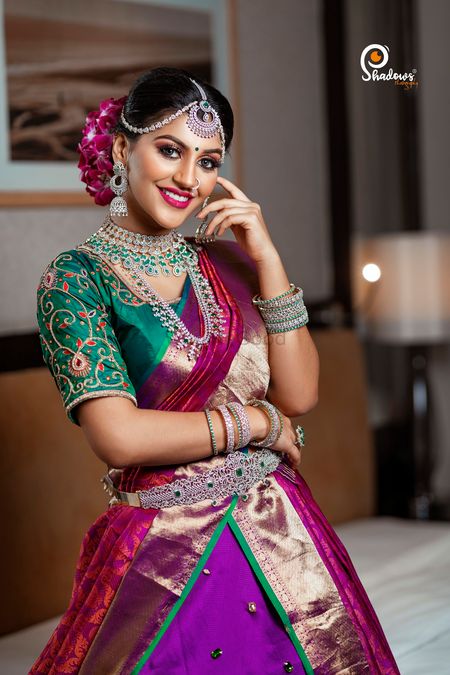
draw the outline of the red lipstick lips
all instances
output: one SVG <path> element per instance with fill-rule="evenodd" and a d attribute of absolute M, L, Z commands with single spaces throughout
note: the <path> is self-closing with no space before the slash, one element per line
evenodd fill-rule
<path fill-rule="evenodd" d="M 187 207 L 190 203 L 193 198 L 192 194 L 173 188 L 169 188 L 161 187 L 157 186 L 159 190 L 161 195 L 166 202 L 172 206 L 182 209 Z M 167 190 L 182 197 L 187 197 L 187 199 L 179 200 L 171 196 L 162 190 Z"/>
<path fill-rule="evenodd" d="M 184 197 L 192 198 L 193 196 L 191 193 L 179 190 L 179 189 L 172 187 L 168 187 L 164 186 L 160 187 L 158 186 L 160 190 L 165 189 L 177 194 L 181 196 L 186 196 Z"/>

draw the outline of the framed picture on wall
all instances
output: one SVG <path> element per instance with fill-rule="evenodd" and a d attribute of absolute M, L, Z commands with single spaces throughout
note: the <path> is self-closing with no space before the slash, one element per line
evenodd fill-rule
<path fill-rule="evenodd" d="M 227 0 L 77 0 L 61 0 L 51 4 L 46 0 L 0 0 L 2 28 L 0 35 L 0 98 L 0 206 L 80 204 L 93 204 L 79 179 L 77 146 L 87 113 L 98 108 L 100 101 L 110 97 L 118 98 L 125 95 L 134 79 L 142 72 L 156 66 L 167 65 L 184 68 L 213 84 L 230 96 L 228 20 Z M 233 174 L 226 162 L 224 174 Z"/>

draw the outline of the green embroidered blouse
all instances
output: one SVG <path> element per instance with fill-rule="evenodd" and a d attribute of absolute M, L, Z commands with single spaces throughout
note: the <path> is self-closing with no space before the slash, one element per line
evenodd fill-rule
<path fill-rule="evenodd" d="M 171 335 L 154 314 L 150 305 L 135 294 L 100 256 L 77 248 L 61 252 L 49 263 L 41 276 L 37 290 L 37 318 L 43 358 L 57 384 L 68 419 L 79 426 L 74 410 L 75 406 L 86 399 L 104 396 L 121 396 L 129 398 L 137 407 L 136 392 L 158 363 L 171 339 Z M 191 282 L 187 275 L 181 299 L 171 305 L 180 317 L 186 301 Z"/>

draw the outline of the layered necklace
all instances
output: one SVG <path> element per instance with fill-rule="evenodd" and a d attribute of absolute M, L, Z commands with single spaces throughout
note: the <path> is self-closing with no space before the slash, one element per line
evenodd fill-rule
<path fill-rule="evenodd" d="M 224 327 L 225 319 L 221 308 L 215 298 L 208 280 L 200 271 L 197 249 L 184 239 L 182 234 L 173 230 L 163 235 L 147 235 L 133 232 L 116 224 L 108 214 L 100 228 L 86 239 L 81 246 L 87 245 L 91 250 L 114 264 L 120 264 L 133 280 L 140 293 L 152 307 L 154 313 L 171 334 L 177 349 L 187 349 L 188 360 L 196 360 L 203 345 L 208 344 L 212 334 L 223 339 L 226 335 Z M 203 336 L 197 336 L 191 333 L 172 307 L 151 285 L 147 277 L 162 275 L 166 276 L 173 275 L 179 276 L 185 271 L 189 275 L 203 319 L 205 328 Z"/>

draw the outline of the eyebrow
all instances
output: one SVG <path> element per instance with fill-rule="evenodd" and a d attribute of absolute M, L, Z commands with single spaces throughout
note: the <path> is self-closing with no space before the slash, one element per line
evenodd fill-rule
<path fill-rule="evenodd" d="M 184 149 L 187 149 L 187 145 L 182 142 L 181 140 L 176 137 L 172 135 L 166 135 L 168 134 L 164 135 L 156 136 L 155 140 L 162 138 L 167 138 L 172 140 L 176 142 L 181 145 Z M 203 152 L 212 153 L 217 153 L 221 154 L 221 148 L 209 148 L 211 149 L 207 149 L 203 150 Z"/>

